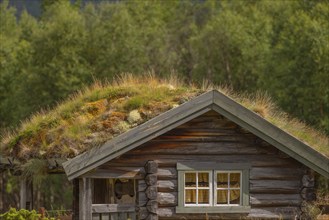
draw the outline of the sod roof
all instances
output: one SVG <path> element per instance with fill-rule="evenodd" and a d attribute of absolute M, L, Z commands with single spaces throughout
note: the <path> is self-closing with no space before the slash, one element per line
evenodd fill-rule
<path fill-rule="evenodd" d="M 258 93 L 252 95 L 238 94 L 229 89 L 212 86 L 197 87 L 181 83 L 175 78 L 164 80 L 157 79 L 151 75 L 137 78 L 127 74 L 120 77 L 110 84 L 95 83 L 93 86 L 75 94 L 52 110 L 35 114 L 21 125 L 16 131 L 3 134 L 1 141 L 1 151 L 3 156 L 16 158 L 24 163 L 32 159 L 65 158 L 72 158 L 92 148 L 100 146 L 112 138 L 129 130 L 160 114 L 178 106 L 211 89 L 217 89 L 247 108 L 257 113 L 270 122 L 313 148 L 320 153 L 329 158 L 329 138 L 320 132 L 289 116 L 277 108 L 266 94 Z"/>

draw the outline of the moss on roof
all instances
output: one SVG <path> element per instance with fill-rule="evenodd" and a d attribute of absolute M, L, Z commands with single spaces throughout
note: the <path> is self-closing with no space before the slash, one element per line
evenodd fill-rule
<path fill-rule="evenodd" d="M 14 132 L 3 134 L 1 142 L 1 151 L 6 156 L 15 157 L 23 162 L 33 158 L 71 158 L 93 147 L 101 145 L 116 136 L 136 126 L 215 87 L 210 85 L 199 88 L 181 83 L 175 78 L 164 80 L 157 79 L 151 75 L 135 78 L 131 75 L 127 74 L 116 79 L 113 83 L 104 85 L 97 83 L 74 95 L 49 112 L 40 112 L 21 124 L 19 128 Z M 266 94 L 258 93 L 251 95 L 245 95 L 237 94 L 226 88 L 216 88 L 249 109 L 259 114 L 269 121 L 312 147 L 329 158 L 329 138 L 321 133 L 307 126 L 296 119 L 292 119 L 278 109 Z"/>

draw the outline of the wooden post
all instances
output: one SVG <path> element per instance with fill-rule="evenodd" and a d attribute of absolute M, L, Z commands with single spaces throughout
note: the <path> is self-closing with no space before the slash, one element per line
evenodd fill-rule
<path fill-rule="evenodd" d="M 72 183 L 73 187 L 73 193 L 72 210 L 72 220 L 79 220 L 79 179 L 73 179 Z"/>
<path fill-rule="evenodd" d="M 80 178 L 79 181 L 79 219 L 82 220 L 91 220 L 92 218 L 92 179 L 90 178 Z"/>
<path fill-rule="evenodd" d="M 26 179 L 22 179 L 20 183 L 20 209 L 26 209 Z"/>
<path fill-rule="evenodd" d="M 142 209 L 147 212 L 146 213 L 142 215 L 144 219 L 151 220 L 158 220 L 157 209 L 158 209 L 157 192 L 157 179 L 158 165 L 156 162 L 152 161 L 148 161 L 145 165 L 145 170 L 146 174 L 145 179 L 146 187 L 145 191 L 147 203 L 146 204 L 146 210 Z"/>
<path fill-rule="evenodd" d="M 33 208 L 33 186 L 32 181 L 29 181 L 25 179 L 22 179 L 20 185 L 20 208 L 23 209 L 32 210 Z"/>
<path fill-rule="evenodd" d="M 315 187 L 315 184 L 314 171 L 310 170 L 307 170 L 305 175 L 302 178 L 302 187 L 300 192 L 302 199 L 308 201 L 312 201 L 316 199 L 314 187 Z"/>
<path fill-rule="evenodd" d="M 301 211 L 300 215 L 301 219 L 308 219 L 308 217 L 309 213 L 305 212 L 305 204 L 316 199 L 315 189 L 315 184 L 314 171 L 310 169 L 306 169 L 301 182 L 302 184 L 300 192 L 300 197 L 301 195 L 302 200 L 306 201 L 306 203 L 302 203 L 301 207 Z"/>

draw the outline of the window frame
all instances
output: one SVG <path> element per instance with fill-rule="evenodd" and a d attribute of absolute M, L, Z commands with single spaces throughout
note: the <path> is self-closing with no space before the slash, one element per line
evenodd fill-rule
<path fill-rule="evenodd" d="M 251 167 L 250 163 L 233 163 L 195 162 L 186 162 L 182 163 L 177 163 L 178 179 L 178 206 L 176 206 L 176 213 L 247 213 L 250 211 L 249 198 L 249 171 Z M 208 177 L 212 179 L 212 183 L 209 183 L 210 191 L 210 205 L 185 205 L 185 173 L 192 172 L 204 172 L 207 171 L 211 173 L 212 177 Z M 241 203 L 239 205 L 233 204 L 229 205 L 217 205 L 216 197 L 217 191 L 217 172 L 240 172 L 240 199 Z"/>
<path fill-rule="evenodd" d="M 188 171 L 184 172 L 184 199 L 184 206 L 187 207 L 201 207 L 199 206 L 206 207 L 211 207 L 213 203 L 213 195 L 212 197 L 213 191 L 213 176 L 211 171 L 207 170 L 199 170 L 197 171 Z M 188 189 L 193 189 L 195 188 L 196 190 L 196 204 L 186 204 L 185 201 L 185 190 Z M 209 189 L 209 195 L 208 204 L 197 204 L 199 203 L 198 198 L 198 190 L 200 189 Z M 188 173 L 196 173 L 196 186 L 194 187 L 186 187 L 185 184 L 185 174 Z M 198 184 L 198 174 L 200 173 L 208 173 L 209 182 L 209 186 L 207 187 L 199 187 Z"/>
<path fill-rule="evenodd" d="M 243 195 L 242 190 L 242 186 L 243 182 L 244 182 L 242 177 L 243 175 L 241 170 L 233 170 L 235 171 L 229 170 L 213 170 L 213 191 L 214 189 L 213 196 L 213 206 L 219 206 L 223 207 L 232 206 L 240 206 L 243 204 L 242 201 Z M 239 173 L 240 175 L 240 179 L 239 177 L 240 182 L 240 186 L 239 188 L 235 188 L 240 190 L 239 204 L 230 204 L 230 198 L 228 199 L 227 204 L 218 204 L 217 197 L 217 190 L 228 190 L 228 196 L 230 190 L 231 192 L 232 188 L 230 185 L 230 180 L 229 175 L 232 173 Z M 228 184 L 227 188 L 218 188 L 217 182 L 218 184 L 217 178 L 217 174 L 219 173 L 227 173 L 228 175 Z M 234 190 L 234 188 L 232 189 Z"/>

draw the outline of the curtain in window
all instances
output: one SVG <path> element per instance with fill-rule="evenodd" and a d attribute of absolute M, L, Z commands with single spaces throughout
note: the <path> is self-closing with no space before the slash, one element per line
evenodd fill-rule
<path fill-rule="evenodd" d="M 202 187 L 209 187 L 209 173 L 198 173 L 198 203 L 201 204 L 209 204 L 209 189 L 199 189 Z"/>
<path fill-rule="evenodd" d="M 217 190 L 217 204 L 239 204 L 240 202 L 240 173 L 218 173 L 217 176 L 217 188 L 223 188 Z M 237 189 L 230 189 L 232 188 L 239 188 Z M 229 182 L 228 180 L 229 177 Z"/>
<path fill-rule="evenodd" d="M 196 204 L 196 189 L 186 189 L 185 192 L 185 203 L 188 204 Z M 196 187 L 196 173 L 185 173 L 185 187 Z"/>
<path fill-rule="evenodd" d="M 205 173 L 200 172 L 196 173 L 185 173 L 185 188 L 190 187 L 193 189 L 185 189 L 185 203 L 188 204 L 209 204 L 209 177 L 209 173 Z M 207 187 L 208 189 L 202 189 L 202 187 Z M 195 200 L 198 197 L 198 201 Z M 199 195 L 197 196 L 196 197 L 196 193 Z M 195 182 L 198 180 L 198 183 Z M 196 189 L 197 187 L 198 185 L 198 189 Z"/>

